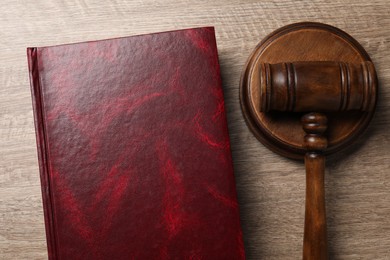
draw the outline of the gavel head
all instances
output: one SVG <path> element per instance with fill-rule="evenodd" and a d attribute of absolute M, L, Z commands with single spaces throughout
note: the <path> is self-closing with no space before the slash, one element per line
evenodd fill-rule
<path fill-rule="evenodd" d="M 371 61 L 366 61 L 358 64 L 353 63 L 331 62 L 324 61 L 320 62 L 305 62 L 283 63 L 274 64 L 264 63 L 259 64 L 259 73 L 252 73 L 252 83 L 257 83 L 260 101 L 260 112 L 278 111 L 301 112 L 324 112 L 347 111 L 355 110 L 360 111 L 369 111 L 373 110 L 375 106 L 377 83 L 377 79 L 375 69 Z"/>

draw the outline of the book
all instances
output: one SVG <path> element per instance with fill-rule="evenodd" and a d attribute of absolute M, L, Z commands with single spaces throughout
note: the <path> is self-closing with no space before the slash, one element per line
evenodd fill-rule
<path fill-rule="evenodd" d="M 245 259 L 227 125 L 214 28 L 205 27 L 144 35 L 48 47 L 28 48 L 27 52 L 31 86 L 49 259 Z"/>

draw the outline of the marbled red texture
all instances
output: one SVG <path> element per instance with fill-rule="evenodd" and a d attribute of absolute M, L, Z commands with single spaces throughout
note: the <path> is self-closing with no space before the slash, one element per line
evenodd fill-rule
<path fill-rule="evenodd" d="M 51 259 L 245 259 L 244 253 L 228 134 L 227 129 L 214 29 L 209 27 L 83 43 L 39 48 L 29 48 L 28 53 L 37 135 L 49 255 Z"/>

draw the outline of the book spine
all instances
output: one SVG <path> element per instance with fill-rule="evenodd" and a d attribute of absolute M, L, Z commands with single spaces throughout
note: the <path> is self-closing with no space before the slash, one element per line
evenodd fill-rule
<path fill-rule="evenodd" d="M 37 148 L 41 183 L 43 207 L 45 221 L 45 225 L 48 253 L 48 258 L 51 260 L 56 260 L 58 259 L 57 255 L 54 222 L 53 199 L 52 201 L 50 180 L 48 164 L 48 156 L 47 156 L 45 128 L 43 112 L 42 90 L 38 64 L 38 48 L 27 48 L 27 52 L 30 82 L 32 97 L 32 103 L 37 144 Z"/>

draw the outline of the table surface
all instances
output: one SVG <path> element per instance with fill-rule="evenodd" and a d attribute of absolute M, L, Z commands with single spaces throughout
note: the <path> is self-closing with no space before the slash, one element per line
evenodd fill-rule
<path fill-rule="evenodd" d="M 302 252 L 304 213 L 305 181 L 304 167 L 302 163 L 278 156 L 261 145 L 248 129 L 241 114 L 238 95 L 239 79 L 245 61 L 256 44 L 269 33 L 286 24 L 303 21 L 314 21 L 328 23 L 346 31 L 358 40 L 367 51 L 376 66 L 380 84 L 380 92 L 377 112 L 367 132 L 355 145 L 327 161 L 326 178 L 326 197 L 329 252 L 332 259 L 390 259 L 390 108 L 390 2 L 386 0 L 360 1 L 349 0 L 329 1 L 225 1 L 221 0 L 175 1 L 142 0 L 134 1 L 107 0 L 49 1 L 42 0 L 28 1 L 3 0 L 0 15 L 0 245 L 0 259 L 47 259 L 39 176 L 26 56 L 26 47 L 51 45 L 109 38 L 176 29 L 215 25 L 220 60 L 241 216 L 247 259 L 300 259 Z"/>

